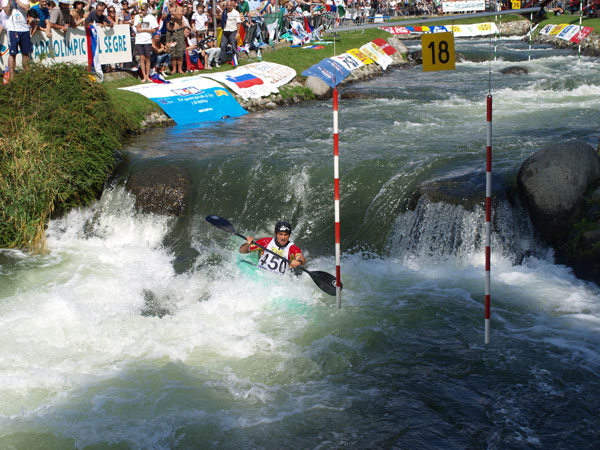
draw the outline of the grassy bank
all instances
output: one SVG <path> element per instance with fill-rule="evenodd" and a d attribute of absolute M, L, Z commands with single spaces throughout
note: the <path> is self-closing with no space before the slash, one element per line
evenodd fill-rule
<path fill-rule="evenodd" d="M 19 75 L 8 85 L 0 88 L 0 108 L 4 114 L 0 127 L 0 248 L 20 248 L 37 251 L 44 247 L 44 225 L 52 215 L 89 202 L 97 197 L 114 166 L 114 151 L 121 147 L 124 134 L 137 128 L 136 118 L 123 114 L 117 110 L 105 88 L 91 81 L 83 67 L 61 64 L 50 68 L 38 65 Z"/>

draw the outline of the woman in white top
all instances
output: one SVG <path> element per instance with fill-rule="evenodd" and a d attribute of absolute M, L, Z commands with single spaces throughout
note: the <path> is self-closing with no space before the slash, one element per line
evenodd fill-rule
<path fill-rule="evenodd" d="M 150 67 L 150 59 L 152 48 L 152 34 L 158 29 L 158 25 L 155 16 L 149 13 L 147 3 L 143 3 L 139 14 L 135 16 L 134 27 L 137 32 L 135 39 L 135 49 L 140 58 L 140 66 L 142 74 L 142 83 L 152 81 L 149 79 Z"/>

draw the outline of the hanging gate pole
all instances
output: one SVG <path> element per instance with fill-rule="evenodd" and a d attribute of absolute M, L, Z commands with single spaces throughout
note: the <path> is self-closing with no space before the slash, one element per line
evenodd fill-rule
<path fill-rule="evenodd" d="M 485 344 L 488 344 L 490 340 L 490 308 L 491 298 L 490 294 L 491 244 L 491 208 L 492 202 L 491 198 L 492 192 L 492 95 L 488 93 L 487 100 L 487 135 L 486 158 L 486 192 L 485 213 L 486 217 L 485 228 L 486 233 L 485 244 Z"/>
<path fill-rule="evenodd" d="M 336 266 L 336 293 L 337 307 L 341 309 L 341 275 L 340 264 L 341 258 L 340 235 L 340 219 L 339 196 L 339 151 L 338 128 L 338 93 L 337 88 L 334 88 L 333 93 L 333 131 L 334 153 L 334 198 L 335 220 L 335 244 Z"/>

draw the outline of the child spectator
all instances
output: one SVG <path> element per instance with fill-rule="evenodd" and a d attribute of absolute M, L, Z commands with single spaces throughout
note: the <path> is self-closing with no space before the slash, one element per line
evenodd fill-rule
<path fill-rule="evenodd" d="M 30 35 L 32 38 L 39 29 L 39 26 L 40 22 L 38 14 L 36 10 L 30 8 L 28 12 L 27 13 L 27 21 L 30 28 Z"/>
<path fill-rule="evenodd" d="M 206 25 L 209 19 L 204 9 L 204 5 L 199 2 L 197 6 L 197 10 L 192 17 L 192 21 L 193 21 L 196 34 L 196 38 L 199 40 L 203 39 L 206 35 Z"/>

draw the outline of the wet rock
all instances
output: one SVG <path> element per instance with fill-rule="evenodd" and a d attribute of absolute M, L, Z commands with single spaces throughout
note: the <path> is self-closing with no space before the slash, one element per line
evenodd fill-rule
<path fill-rule="evenodd" d="M 521 75 L 528 74 L 528 70 L 524 67 L 520 66 L 510 66 L 500 70 L 500 73 L 505 74 Z"/>
<path fill-rule="evenodd" d="M 372 95 L 371 94 L 359 91 L 343 91 L 340 95 L 341 100 L 342 99 L 370 99 L 377 98 Z"/>
<path fill-rule="evenodd" d="M 161 166 L 142 170 L 133 174 L 128 180 L 126 185 L 128 189 L 136 198 L 136 208 L 141 212 L 174 216 L 178 216 L 182 215 L 186 208 L 192 186 L 191 178 L 187 172 L 182 168 L 171 166 Z"/>
<path fill-rule="evenodd" d="M 332 88 L 328 85 L 322 80 L 316 77 L 308 76 L 305 83 L 305 87 L 311 90 L 313 94 L 314 94 L 316 98 L 321 99 L 330 98 L 333 92 Z"/>
<path fill-rule="evenodd" d="M 582 211 L 585 192 L 596 183 L 600 174 L 600 157 L 591 146 L 581 141 L 572 141 L 551 143 L 529 157 L 520 168 L 517 178 L 517 182 L 519 193 L 528 209 L 533 224 L 547 242 L 553 243 L 568 231 L 571 226 L 579 217 Z"/>
<path fill-rule="evenodd" d="M 420 197 L 425 197 L 432 203 L 443 202 L 452 205 L 460 205 L 466 210 L 471 211 L 478 206 L 483 206 L 485 201 L 485 188 L 486 176 L 485 172 L 471 172 L 467 174 L 428 181 L 418 186 L 410 197 L 408 204 L 408 209 L 414 210 Z M 502 178 L 494 177 L 494 201 L 506 198 L 506 190 Z"/>

